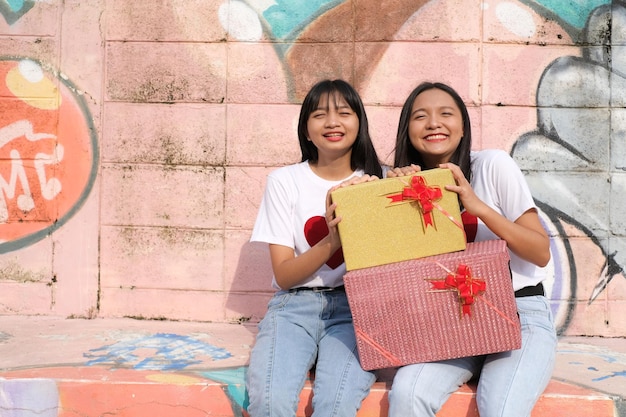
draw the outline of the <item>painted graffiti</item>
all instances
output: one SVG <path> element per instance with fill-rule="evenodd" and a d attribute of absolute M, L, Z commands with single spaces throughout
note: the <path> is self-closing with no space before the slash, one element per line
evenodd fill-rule
<path fill-rule="evenodd" d="M 209 361 L 225 359 L 232 356 L 228 351 L 199 341 L 191 337 L 173 334 L 159 333 L 153 335 L 122 341 L 95 349 L 83 355 L 89 359 L 87 365 L 103 364 L 121 367 L 129 367 L 140 370 L 181 370 L 191 365 Z"/>
<path fill-rule="evenodd" d="M 93 185 L 97 170 L 98 151 L 92 119 L 82 97 L 74 86 L 64 77 L 44 69 L 43 65 L 31 59 L 0 59 L 0 94 L 4 99 L 0 103 L 0 188 L 0 252 L 14 250 L 31 244 L 43 238 L 66 222 L 84 202 Z"/>
<path fill-rule="evenodd" d="M 488 2 L 484 7 L 494 7 L 496 15 L 504 27 L 521 37 L 534 35 L 537 29 L 532 17 L 519 5 L 525 5 L 538 14 L 558 23 L 572 38 L 586 46 L 581 49 L 581 57 L 562 57 L 546 68 L 537 90 L 538 124 L 537 131 L 521 136 L 513 146 L 512 154 L 523 169 L 528 171 L 527 179 L 540 207 L 542 220 L 553 238 L 551 249 L 553 259 L 549 267 L 550 279 L 547 286 L 560 333 L 569 325 L 576 304 L 577 290 L 577 269 L 563 221 L 574 226 L 599 246 L 606 258 L 605 267 L 592 293 L 583 295 L 592 304 L 615 276 L 621 274 L 626 260 L 626 240 L 619 237 L 618 223 L 610 216 L 597 215 L 610 212 L 610 207 L 622 206 L 608 184 L 622 184 L 614 178 L 624 170 L 616 161 L 611 161 L 610 148 L 615 155 L 626 150 L 617 147 L 619 137 L 626 128 L 620 125 L 626 118 L 612 108 L 625 106 L 626 98 L 622 98 L 626 61 L 621 53 L 623 41 L 621 24 L 625 21 L 623 4 L 604 0 L 594 0 L 573 4 L 550 0 L 523 0 L 518 2 Z M 261 1 L 250 0 L 245 3 L 232 2 L 230 6 L 255 11 L 267 37 L 282 41 L 276 51 L 284 61 L 287 79 L 294 83 L 295 99 L 301 96 L 311 81 L 301 75 L 303 69 L 311 66 L 318 57 L 310 52 L 306 44 L 297 40 L 301 38 L 315 38 L 329 31 L 337 16 L 348 15 L 349 1 L 322 1 L 310 2 L 296 13 L 287 2 L 268 3 Z M 362 7 L 359 11 L 360 25 L 366 26 L 368 21 L 386 15 L 385 25 L 370 25 L 380 31 L 380 39 L 390 39 L 418 11 L 437 2 L 400 1 L 388 5 L 380 4 L 376 8 Z M 368 76 L 379 64 L 388 43 L 381 43 L 368 52 L 370 59 L 362 61 L 356 71 L 361 82 L 368 82 Z M 239 40 L 258 40 L 260 35 L 240 31 L 236 35 Z M 591 190 L 587 193 L 571 192 L 581 188 Z M 611 54 L 612 41 L 616 46 Z M 614 133 L 611 143 L 611 128 Z"/>
<path fill-rule="evenodd" d="M 162 412 L 169 410 L 178 415 L 192 416 L 201 415 L 209 410 L 222 415 L 245 416 L 248 403 L 246 388 L 247 366 L 225 367 L 215 366 L 212 360 L 205 360 L 206 370 L 189 369 L 200 355 L 213 355 L 214 359 L 231 356 L 226 349 L 204 344 L 189 336 L 156 333 L 91 350 L 83 355 L 89 359 L 96 352 L 109 352 L 107 360 L 99 363 L 88 362 L 85 366 L 42 368 L 37 371 L 37 378 L 0 378 L 0 415 L 10 417 L 55 417 L 59 415 L 103 415 L 124 409 L 127 415 L 151 415 L 155 407 Z M 567 366 L 577 370 L 578 379 L 587 381 L 588 385 L 604 386 L 608 383 L 620 384 L 626 376 L 623 367 L 625 359 L 623 354 L 592 345 L 565 344 L 557 352 Z M 125 368 L 144 360 L 137 360 L 139 356 L 158 366 L 148 368 L 135 366 L 130 369 L 144 372 L 119 373 L 120 368 Z M 66 379 L 73 379 L 78 373 L 84 381 L 94 381 L 76 390 L 75 383 L 58 383 Z M 113 395 L 111 389 L 116 385 L 123 389 L 124 395 Z M 177 406 L 184 406 L 187 411 L 175 412 Z M 161 390 L 160 384 L 167 384 L 168 390 Z M 103 370 L 113 371 L 103 378 Z M 105 384 L 110 388 L 104 391 L 101 384 Z M 132 350 L 138 354 L 128 356 Z"/>
<path fill-rule="evenodd" d="M 236 367 L 238 368 L 216 369 L 200 373 L 201 376 L 210 380 L 223 384 L 224 393 L 231 403 L 232 409 L 236 417 L 244 416 L 248 406 L 248 397 L 245 383 L 246 379 L 247 367 Z"/>
<path fill-rule="evenodd" d="M 151 415 L 146 402 L 155 405 L 161 414 L 171 408 L 171 415 L 199 416 L 193 411 L 223 407 L 229 409 L 236 416 L 243 416 L 247 402 L 245 390 L 246 367 L 223 368 L 214 366 L 215 361 L 231 358 L 232 354 L 226 349 L 203 342 L 192 336 L 167 333 L 156 333 L 138 337 L 128 337 L 113 344 L 101 346 L 82 353 L 88 362 L 79 366 L 42 368 L 40 376 L 32 378 L 25 377 L 6 379 L 0 377 L 0 415 L 4 417 L 53 417 L 70 415 L 97 415 L 116 414 L 123 409 L 129 415 Z M 132 391 L 132 395 L 110 395 L 97 384 L 90 388 L 86 385 L 76 392 L 58 383 L 66 372 L 72 373 L 77 368 L 86 380 L 101 381 L 101 373 L 103 369 L 115 371 L 112 378 L 133 378 L 132 387 L 124 388 L 126 394 Z M 170 387 L 156 399 L 154 388 L 165 383 Z M 207 371 L 189 370 L 191 366 L 203 363 Z M 176 410 L 177 405 L 182 405 L 190 411 Z M 121 368 L 131 372 L 119 377 Z M 181 397 L 184 387 L 193 387 Z M 107 380 L 107 384 L 115 384 L 116 380 Z M 95 390 L 87 396 L 85 390 Z M 209 387 L 208 382 L 217 382 Z"/>
<path fill-rule="evenodd" d="M 35 5 L 36 1 L 32 0 L 0 0 L 0 12 L 4 17 L 5 21 L 10 25 L 16 22 L 31 9 Z"/>
<path fill-rule="evenodd" d="M 515 139 L 511 153 L 523 169 L 541 210 L 542 221 L 553 237 L 550 294 L 561 332 L 567 328 L 578 297 L 592 304 L 623 271 L 626 264 L 626 225 L 617 209 L 626 203 L 621 196 L 626 189 L 625 166 L 618 156 L 625 153 L 626 59 L 624 54 L 626 7 L 622 1 L 594 0 L 573 3 L 554 0 L 493 1 L 482 4 L 484 8 L 492 7 L 501 25 L 518 37 L 533 36 L 538 29 L 533 19 L 534 13 L 563 29 L 580 47 L 580 55 L 560 57 L 546 67 L 536 89 L 537 128 Z M 0 94 L 4 99 L 0 103 L 0 253 L 18 249 L 43 239 L 71 218 L 84 203 L 94 183 L 98 167 L 98 148 L 95 130 L 83 96 L 67 78 L 34 59 L 7 57 L 0 61 Z M 429 8 L 441 7 L 446 1 L 400 0 L 392 2 L 362 2 L 357 19 L 343 32 L 338 32 L 336 21 L 353 14 L 353 3 L 343 0 L 316 0 L 307 2 L 236 0 L 219 5 L 216 18 L 233 39 L 248 42 L 270 39 L 283 68 L 290 97 L 297 103 L 319 73 L 305 69 L 317 67 L 319 55 L 311 52 L 309 39 L 330 40 L 329 33 L 346 42 L 354 41 L 355 33 L 366 27 L 372 37 L 386 42 L 371 42 L 367 49 L 368 59 L 354 60 L 357 88 L 366 89 L 398 32 L 417 14 Z M 565 224 L 571 225 L 598 246 L 605 261 L 600 276 L 592 277 L 595 286 L 589 294 L 579 294 L 579 276 Z M 0 0 L 0 11 L 9 25 L 14 24 L 36 6 L 37 0 Z M 340 63 L 345 53 L 328 48 L 325 61 Z M 379 24 L 381 14 L 386 17 L 384 25 Z M 340 74 L 342 67 L 331 68 Z"/>
<path fill-rule="evenodd" d="M 528 9 L 561 27 L 580 47 L 578 55 L 559 57 L 546 67 L 536 89 L 537 127 L 514 139 L 511 153 L 524 172 L 540 209 L 541 221 L 552 237 L 549 291 L 560 333 L 568 329 L 578 299 L 595 303 L 615 281 L 623 278 L 626 265 L 626 225 L 621 209 L 626 203 L 626 162 L 626 53 L 626 2 L 606 0 L 566 1 L 558 0 L 499 1 L 495 12 L 504 28 L 521 37 L 535 35 L 537 28 Z M 20 249 L 46 237 L 73 216 L 89 196 L 97 174 L 99 159 L 96 131 L 82 93 L 65 76 L 33 58 L 0 57 L 0 179 L 0 253 Z M 298 102 L 318 74 L 305 70 L 316 66 L 319 54 L 310 53 L 310 44 L 298 41 L 336 32 L 338 20 L 351 13 L 354 3 L 344 0 L 315 0 L 295 2 L 286 0 L 232 0 L 221 5 L 216 17 L 232 38 L 244 42 L 272 40 L 294 103 Z M 213 368 L 213 362 L 232 357 L 229 351 L 190 337 L 165 332 L 121 340 L 84 352 L 86 373 L 102 368 L 153 371 L 145 380 L 185 385 L 204 384 L 201 389 L 209 390 L 206 380 L 220 383 L 210 400 L 225 399 L 235 416 L 243 416 L 247 401 L 245 386 L 246 367 Z M 396 35 L 416 13 L 443 1 L 399 0 L 392 2 L 362 1 L 358 24 L 386 42 L 372 42 L 367 58 L 354 63 L 358 89 L 365 89 Z M 58 416 L 60 408 L 79 409 L 86 396 L 69 393 L 60 406 L 59 388 L 53 379 L 0 380 L 0 415 L 9 417 Z M 570 226 L 596 246 L 605 261 L 599 276 L 582 276 L 577 269 L 572 247 Z M 569 366 L 585 368 L 592 382 L 624 380 L 625 370 L 589 367 L 578 350 L 560 350 L 559 355 L 570 355 Z M 37 5 L 37 0 L 0 0 L 0 12 L 8 25 L 15 25 Z M 97 404 L 102 415 L 119 406 L 122 396 Z M 586 354 L 609 364 L 617 360 L 612 356 L 593 352 Z M 592 292 L 580 294 L 579 280 L 592 280 Z M 342 56 L 329 49 L 327 60 L 340 63 Z M 208 363 L 206 371 L 189 371 L 191 366 Z M 11 336 L 0 332 L 0 343 Z"/>
<path fill-rule="evenodd" d="M 549 218 L 555 223 L 562 220 L 574 225 L 592 239 L 601 249 L 606 259 L 604 268 L 591 294 L 584 294 L 590 304 L 598 297 L 614 277 L 622 274 L 626 259 L 626 241 L 623 237 L 623 224 L 616 222 L 611 208 L 623 205 L 620 195 L 623 162 L 614 155 L 623 155 L 623 144 L 626 121 L 621 109 L 626 103 L 626 64 L 618 46 L 611 48 L 611 41 L 621 45 L 626 21 L 626 8 L 622 3 L 594 8 L 583 31 L 583 42 L 588 45 L 581 52 L 581 57 L 565 56 L 554 61 L 545 71 L 537 90 L 538 121 L 536 130 L 523 135 L 514 146 L 512 154 L 522 168 L 528 170 L 527 179 L 534 195 Z M 561 232 L 562 239 L 568 238 Z M 575 279 L 575 270 L 571 278 Z"/>

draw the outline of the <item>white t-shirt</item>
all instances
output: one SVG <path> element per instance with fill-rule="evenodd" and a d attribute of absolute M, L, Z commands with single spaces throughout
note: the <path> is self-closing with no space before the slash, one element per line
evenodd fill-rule
<path fill-rule="evenodd" d="M 265 192 L 259 210 L 250 241 L 263 242 L 285 246 L 292 248 L 297 256 L 307 251 L 328 233 L 325 217 L 325 205 L 327 193 L 329 189 L 351 177 L 363 175 L 363 170 L 358 170 L 348 177 L 338 181 L 329 181 L 321 178 L 312 171 L 307 161 L 276 169 L 268 175 Z M 341 251 L 335 255 L 305 282 L 298 286 L 316 286 L 335 287 L 343 284 L 343 276 L 346 272 L 343 255 Z M 274 276 L 272 283 L 273 288 L 279 289 Z"/>
<path fill-rule="evenodd" d="M 503 216 L 512 221 L 516 220 L 529 209 L 536 208 L 536 206 L 522 172 L 512 158 L 505 152 L 501 150 L 490 149 L 475 152 L 471 152 L 471 169 L 472 173 L 471 184 L 474 191 L 479 198 Z M 545 279 L 545 268 L 542 268 L 522 259 L 509 250 L 511 260 L 510 264 L 512 273 L 514 290 L 536 285 Z M 493 239 L 499 239 L 483 222 L 478 219 L 475 241 L 481 241 Z M 468 234 L 468 242 L 473 237 Z"/>

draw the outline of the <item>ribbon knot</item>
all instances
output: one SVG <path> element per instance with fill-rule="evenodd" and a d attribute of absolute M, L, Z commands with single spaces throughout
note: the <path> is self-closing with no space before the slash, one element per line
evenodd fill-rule
<path fill-rule="evenodd" d="M 425 179 L 420 176 L 412 176 L 410 182 L 410 186 L 403 188 L 401 193 L 392 194 L 387 196 L 386 197 L 391 199 L 391 203 L 410 201 L 416 201 L 423 216 L 424 227 L 428 227 L 430 225 L 434 227 L 434 222 L 432 212 L 435 206 L 434 202 L 442 198 L 442 190 L 438 187 L 431 187 L 427 185 Z"/>
<path fill-rule="evenodd" d="M 463 264 L 459 265 L 456 273 L 451 272 L 442 280 L 431 280 L 432 288 L 436 290 L 456 290 L 461 304 L 461 311 L 462 315 L 467 315 L 471 316 L 471 307 L 474 302 L 474 297 L 481 295 L 486 291 L 486 284 L 485 280 L 473 278 L 469 266 Z"/>

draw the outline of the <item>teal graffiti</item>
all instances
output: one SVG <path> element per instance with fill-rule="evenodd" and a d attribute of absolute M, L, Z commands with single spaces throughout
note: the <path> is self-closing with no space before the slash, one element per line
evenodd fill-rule
<path fill-rule="evenodd" d="M 15 1 L 7 0 L 8 4 L 12 11 L 17 11 L 21 10 L 24 5 L 24 1 L 20 0 L 13 0 Z"/>
<path fill-rule="evenodd" d="M 247 367 L 241 367 L 237 368 L 225 369 L 202 372 L 201 375 L 205 378 L 225 384 L 225 393 L 229 399 L 234 413 L 238 417 L 243 415 L 243 410 L 246 410 L 248 405 L 248 398 L 245 384 L 247 369 Z"/>
<path fill-rule="evenodd" d="M 266 9 L 263 13 L 263 16 L 269 25 L 274 36 L 279 39 L 292 39 L 296 38 L 298 34 L 320 15 L 329 10 L 344 2 L 346 0 L 277 0 L 275 4 Z"/>
<path fill-rule="evenodd" d="M 537 13 L 545 17 L 555 19 L 563 27 L 575 38 L 585 26 L 590 13 L 599 6 L 607 4 L 611 4 L 611 0 L 520 0 L 525 4 L 537 11 Z"/>
<path fill-rule="evenodd" d="M 2 14 L 8 24 L 11 25 L 16 22 L 24 15 L 35 5 L 36 1 L 34 0 L 0 0 L 0 14 Z"/>
<path fill-rule="evenodd" d="M 536 2 L 557 15 L 567 23 L 579 29 L 583 28 L 591 11 L 601 5 L 610 4 L 612 0 L 570 0 L 566 1 L 560 0 L 537 0 Z"/>

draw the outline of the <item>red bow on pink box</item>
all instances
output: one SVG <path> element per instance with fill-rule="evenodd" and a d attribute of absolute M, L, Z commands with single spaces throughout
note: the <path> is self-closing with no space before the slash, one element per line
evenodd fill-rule
<path fill-rule="evenodd" d="M 471 315 L 471 307 L 474 302 L 474 297 L 479 296 L 486 291 L 486 284 L 485 280 L 473 278 L 469 266 L 462 264 L 459 265 L 456 273 L 451 272 L 442 280 L 431 280 L 432 289 L 445 291 L 450 290 L 456 290 L 458 293 L 462 315 Z"/>

